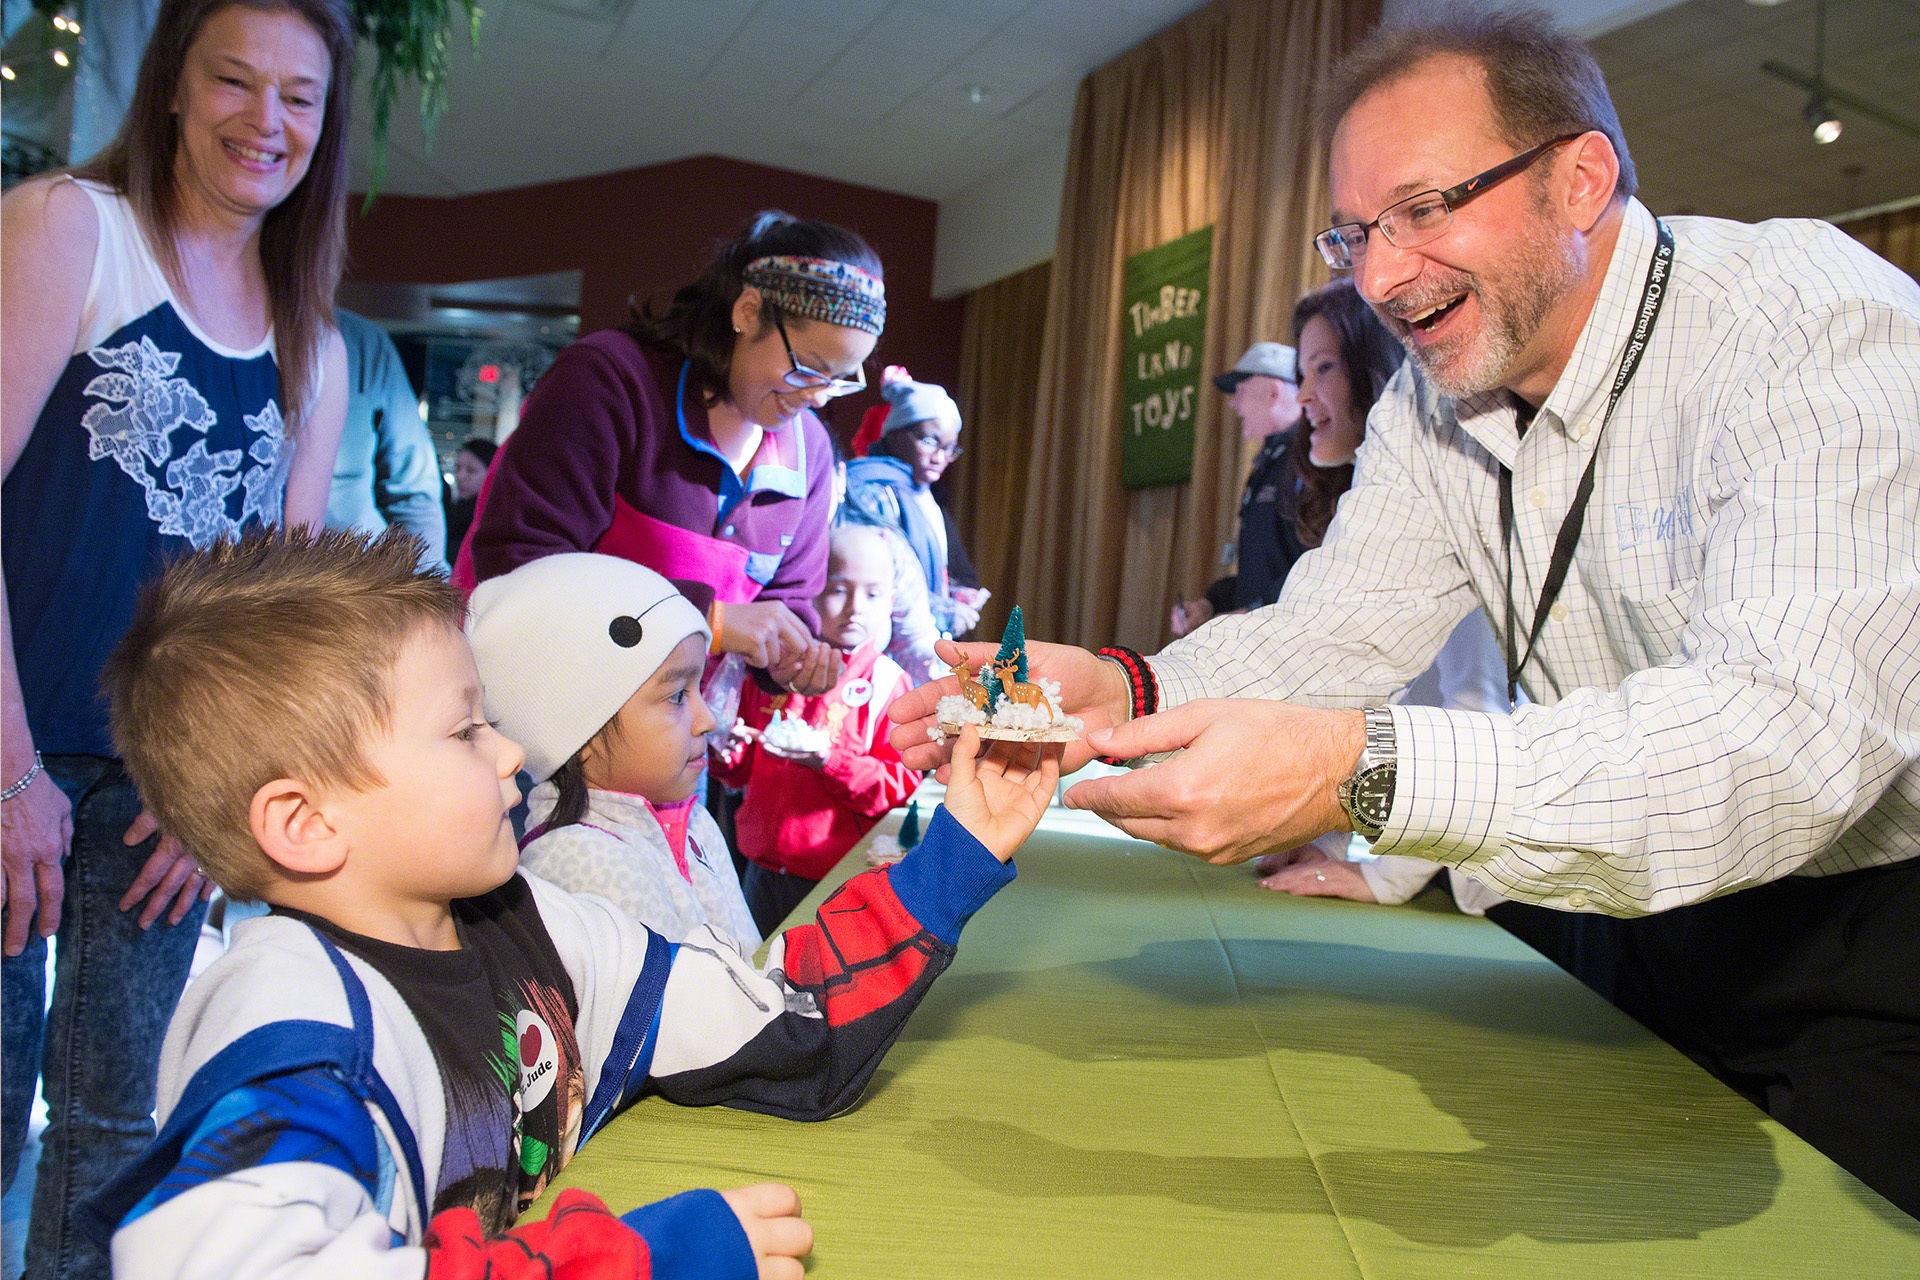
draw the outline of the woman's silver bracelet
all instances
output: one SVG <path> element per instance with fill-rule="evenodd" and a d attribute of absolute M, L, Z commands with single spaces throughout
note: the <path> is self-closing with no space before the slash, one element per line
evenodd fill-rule
<path fill-rule="evenodd" d="M 10 801 L 26 791 L 43 770 L 43 764 L 40 753 L 36 750 L 33 765 L 22 778 L 0 791 L 0 802 Z"/>

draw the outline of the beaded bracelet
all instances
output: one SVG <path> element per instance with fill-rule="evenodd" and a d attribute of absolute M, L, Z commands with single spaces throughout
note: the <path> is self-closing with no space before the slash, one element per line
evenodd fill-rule
<path fill-rule="evenodd" d="M 1109 646 L 1098 650 L 1098 656 L 1119 666 L 1127 677 L 1131 694 L 1131 718 L 1136 719 L 1156 713 L 1159 701 L 1159 687 L 1150 665 L 1138 652 L 1123 646 Z M 1100 757 L 1103 763 L 1118 766 L 1127 763 L 1122 758 Z"/>
<path fill-rule="evenodd" d="M 43 764 L 40 753 L 36 750 L 33 765 L 22 778 L 0 791 L 0 802 L 9 801 L 24 793 L 43 770 Z"/>

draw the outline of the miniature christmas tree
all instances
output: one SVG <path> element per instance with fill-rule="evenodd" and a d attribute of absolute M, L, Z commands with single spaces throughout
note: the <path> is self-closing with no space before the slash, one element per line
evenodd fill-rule
<path fill-rule="evenodd" d="M 904 852 L 916 847 L 921 838 L 920 821 L 917 800 L 910 802 L 897 837 L 900 850 Z"/>
<path fill-rule="evenodd" d="M 1029 677 L 1025 645 L 1023 617 L 1020 606 L 1016 604 L 1013 608 L 1005 628 L 1000 648 L 995 659 L 995 665 L 1002 665 L 1009 661 L 1016 662 L 1015 682 L 1026 682 Z M 983 682 L 989 694 L 988 708 L 997 707 L 1004 695 L 1000 680 L 990 669 Z"/>

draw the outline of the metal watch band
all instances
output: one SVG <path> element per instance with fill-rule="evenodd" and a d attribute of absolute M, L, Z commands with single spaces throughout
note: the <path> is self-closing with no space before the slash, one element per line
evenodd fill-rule
<path fill-rule="evenodd" d="M 1352 772 L 1337 788 L 1337 797 L 1351 824 L 1358 833 L 1369 840 L 1378 840 L 1384 832 L 1385 822 L 1391 811 L 1393 777 L 1397 771 L 1393 725 L 1390 711 L 1382 706 L 1363 709 L 1365 728 L 1365 746 Z M 1385 807 L 1377 813 L 1368 812 L 1362 792 L 1370 781 L 1377 788 L 1383 776 L 1389 789 Z"/>
<path fill-rule="evenodd" d="M 1374 764 L 1395 762 L 1395 738 L 1391 711 L 1385 707 L 1369 707 L 1362 710 L 1365 722 L 1366 751 Z"/>

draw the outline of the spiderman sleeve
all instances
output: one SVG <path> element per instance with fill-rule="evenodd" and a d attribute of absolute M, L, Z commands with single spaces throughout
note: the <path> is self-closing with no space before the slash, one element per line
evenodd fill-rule
<path fill-rule="evenodd" d="M 755 971 L 738 952 L 701 931 L 677 945 L 651 1047 L 651 1087 L 674 1101 L 690 1105 L 723 1104 L 793 1119 L 824 1119 L 852 1106 L 935 977 L 950 964 L 961 929 L 973 913 L 1014 876 L 942 808 L 938 810 L 921 845 L 896 866 L 855 876 L 822 906 L 813 923 L 785 931 L 772 945 L 766 971 Z"/>
<path fill-rule="evenodd" d="M 448 1209 L 435 1216 L 427 1235 L 428 1265 L 425 1280 L 754 1280 L 758 1265 L 739 1220 L 717 1192 L 706 1190 L 687 1192 L 616 1217 L 592 1193 L 570 1188 L 558 1195 L 546 1219 L 521 1225 L 503 1236 L 488 1238 L 471 1208 Z"/>

